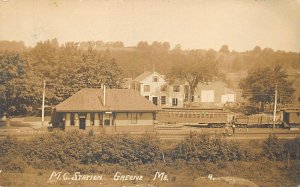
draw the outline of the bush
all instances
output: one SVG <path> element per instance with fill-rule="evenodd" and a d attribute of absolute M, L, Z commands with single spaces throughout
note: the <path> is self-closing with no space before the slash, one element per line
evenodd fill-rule
<path fill-rule="evenodd" d="M 264 142 L 262 146 L 262 155 L 268 158 L 268 159 L 277 160 L 282 160 L 284 159 L 286 155 L 285 154 L 284 146 L 282 142 L 273 134 L 269 134 L 269 136 Z"/>
<path fill-rule="evenodd" d="M 1 167 L 2 170 L 8 172 L 20 172 L 20 173 L 24 172 L 24 171 L 27 166 L 26 162 L 19 157 L 14 156 L 10 155 L 12 156 L 6 156 L 6 157 L 1 159 L 0 163 Z"/>
<path fill-rule="evenodd" d="M 11 154 L 18 153 L 18 151 L 20 147 L 20 143 L 17 139 L 10 136 L 5 137 L 7 138 L 1 139 L 0 140 L 0 157 L 2 157 L 8 154 Z"/>
<path fill-rule="evenodd" d="M 109 140 L 104 142 L 103 141 L 100 161 L 108 163 L 118 163 L 122 165 L 143 164 L 148 163 L 152 163 L 156 161 L 160 160 L 161 151 L 158 144 L 158 140 L 156 138 L 149 135 L 144 136 L 141 138 L 133 138 L 125 135 L 121 135 L 107 139 Z"/>
<path fill-rule="evenodd" d="M 292 141 L 288 141 L 290 142 L 285 143 L 284 148 L 286 155 L 289 155 L 290 159 L 300 159 L 300 138 L 298 138 Z"/>
<path fill-rule="evenodd" d="M 54 133 L 37 137 L 27 142 L 21 152 L 27 162 L 36 167 L 43 169 L 49 167 L 57 169 L 73 164 L 97 164 L 108 163 L 124 165 L 128 166 L 136 164 L 152 163 L 160 159 L 161 152 L 159 147 L 158 140 L 154 137 L 147 135 L 140 138 L 135 138 L 124 135 L 113 136 L 97 135 L 90 136 L 90 134 L 84 134 L 77 131 L 71 131 L 67 132 L 54 132 Z"/>
<path fill-rule="evenodd" d="M 223 140 L 222 136 L 216 135 L 212 137 L 206 134 L 199 134 L 192 132 L 190 136 L 181 142 L 172 152 L 173 159 L 181 159 L 189 161 L 206 161 L 210 162 L 227 161 L 240 160 L 244 158 L 244 152 L 237 143 L 233 142 L 229 143 L 224 139 Z"/>
<path fill-rule="evenodd" d="M 258 145 L 258 141 L 251 141 L 248 143 L 239 143 L 232 141 L 228 141 L 219 135 L 211 136 L 204 134 L 192 133 L 185 139 L 175 146 L 163 152 L 161 148 L 162 144 L 156 137 L 146 134 L 139 138 L 126 135 L 107 136 L 103 134 L 91 136 L 89 133 L 83 133 L 76 131 L 63 132 L 59 131 L 36 137 L 30 140 L 22 142 L 11 137 L 7 137 L 0 140 L 0 162 L 3 170 L 21 172 L 23 171 L 27 164 L 40 169 L 85 169 L 92 165 L 91 171 L 96 171 L 98 165 L 114 165 L 125 166 L 128 168 L 135 168 L 140 166 L 140 164 L 158 164 L 167 165 L 176 161 L 176 163 L 185 163 L 187 160 L 189 164 L 212 163 L 222 164 L 223 162 L 238 161 L 249 161 L 263 159 L 282 160 L 289 155 L 290 159 L 300 159 L 300 143 L 299 139 L 290 141 L 284 144 L 275 136 L 271 134 L 268 139 Z"/>

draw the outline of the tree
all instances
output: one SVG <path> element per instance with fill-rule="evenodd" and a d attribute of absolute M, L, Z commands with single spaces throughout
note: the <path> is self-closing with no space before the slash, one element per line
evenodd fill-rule
<path fill-rule="evenodd" d="M 0 115 L 3 115 L 3 113 L 8 113 L 8 115 L 24 114 L 25 113 L 31 111 L 35 108 L 37 108 L 41 100 L 41 92 L 42 84 L 38 85 L 37 78 L 30 70 L 30 67 L 27 61 L 22 58 L 19 54 L 13 53 L 2 53 L 0 56 Z"/>
<path fill-rule="evenodd" d="M 182 52 L 182 46 L 180 44 L 176 44 L 174 48 L 171 50 L 175 53 L 179 53 L 178 54 Z"/>
<path fill-rule="evenodd" d="M 224 45 L 220 48 L 219 52 L 226 53 L 224 54 L 229 54 L 230 53 L 228 45 Z"/>
<path fill-rule="evenodd" d="M 275 90 L 275 86 L 277 83 L 278 91 L 278 103 L 282 103 L 282 104 L 291 102 L 293 94 L 295 90 L 292 86 L 292 82 L 287 79 L 287 74 L 285 70 L 280 66 L 276 66 L 275 68 L 267 67 L 259 68 L 248 72 L 248 76 L 241 81 L 239 85 L 243 92 L 243 98 L 249 98 L 250 102 L 253 102 L 260 105 L 261 112 L 264 111 L 265 104 L 274 102 Z"/>
<path fill-rule="evenodd" d="M 168 75 L 168 79 L 171 85 L 173 81 L 178 80 L 183 81 L 188 83 L 189 87 L 189 91 L 188 96 L 189 94 L 188 100 L 189 104 L 191 102 L 194 95 L 195 90 L 198 84 L 198 83 L 211 81 L 210 80 L 218 73 L 215 62 L 209 62 L 197 60 L 195 61 L 188 61 L 185 63 L 178 63 L 172 67 L 171 71 Z"/>
<path fill-rule="evenodd" d="M 140 41 L 137 45 L 137 49 L 142 50 L 148 50 L 149 49 L 149 45 L 147 41 Z"/>
<path fill-rule="evenodd" d="M 64 59 L 64 63 L 59 63 L 59 67 L 56 72 L 59 78 L 56 82 L 59 84 L 55 86 L 56 88 L 56 92 L 60 99 L 61 100 L 65 99 L 73 94 L 79 90 L 83 88 L 99 88 L 102 83 L 111 88 L 120 88 L 123 81 L 123 72 L 119 65 L 115 61 L 110 55 L 110 53 L 108 50 L 101 53 L 97 51 L 90 48 L 86 51 L 79 50 L 75 45 L 70 45 L 60 50 L 60 59 Z"/>

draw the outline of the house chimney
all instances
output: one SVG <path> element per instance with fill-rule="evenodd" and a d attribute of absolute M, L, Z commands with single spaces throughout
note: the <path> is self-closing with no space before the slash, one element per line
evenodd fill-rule
<path fill-rule="evenodd" d="M 103 85 L 103 106 L 107 105 L 106 104 L 106 87 L 107 86 Z"/>

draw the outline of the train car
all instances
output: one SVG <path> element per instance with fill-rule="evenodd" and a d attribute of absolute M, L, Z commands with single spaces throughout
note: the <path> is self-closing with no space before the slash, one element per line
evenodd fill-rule
<path fill-rule="evenodd" d="M 247 127 L 247 128 L 251 127 L 266 128 L 264 127 L 271 128 L 273 127 L 273 116 L 265 114 L 257 114 L 255 115 L 236 115 L 235 118 L 235 125 L 238 127 Z M 275 127 L 277 128 L 282 127 L 282 120 L 279 118 L 277 118 L 275 122 Z"/>
<path fill-rule="evenodd" d="M 300 125 L 300 108 L 284 108 L 286 109 L 281 109 L 283 122 L 285 127 L 291 127 L 289 128 L 298 127 L 299 129 Z"/>
<path fill-rule="evenodd" d="M 224 111 L 222 110 L 224 109 L 212 108 L 208 109 L 202 108 L 203 109 L 195 108 L 163 108 L 163 110 L 158 113 L 157 116 L 157 121 L 161 124 L 183 124 L 206 127 L 225 127 L 226 123 L 228 123 L 228 112 Z"/>

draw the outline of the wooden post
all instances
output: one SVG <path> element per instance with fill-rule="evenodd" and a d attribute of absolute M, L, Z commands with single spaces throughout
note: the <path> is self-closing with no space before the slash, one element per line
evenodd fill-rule
<path fill-rule="evenodd" d="M 70 114 L 71 113 L 66 113 L 65 116 L 65 125 L 66 127 L 71 125 Z"/>
<path fill-rule="evenodd" d="M 91 126 L 91 119 L 90 121 L 91 117 L 90 113 L 87 113 L 86 118 L 86 126 Z"/>
<path fill-rule="evenodd" d="M 45 90 L 46 82 L 44 79 L 43 88 L 42 103 L 42 126 L 44 126 L 44 115 L 45 101 Z"/>
<path fill-rule="evenodd" d="M 94 126 L 99 126 L 100 125 L 99 114 L 100 113 L 95 113 L 94 116 Z"/>
<path fill-rule="evenodd" d="M 273 126 L 272 130 L 274 131 L 275 127 L 276 115 L 277 99 L 277 85 L 276 83 L 275 90 L 275 95 L 274 104 L 273 119 Z"/>
<path fill-rule="evenodd" d="M 74 126 L 80 127 L 79 126 L 79 118 L 78 113 L 75 113 L 74 116 Z"/>

